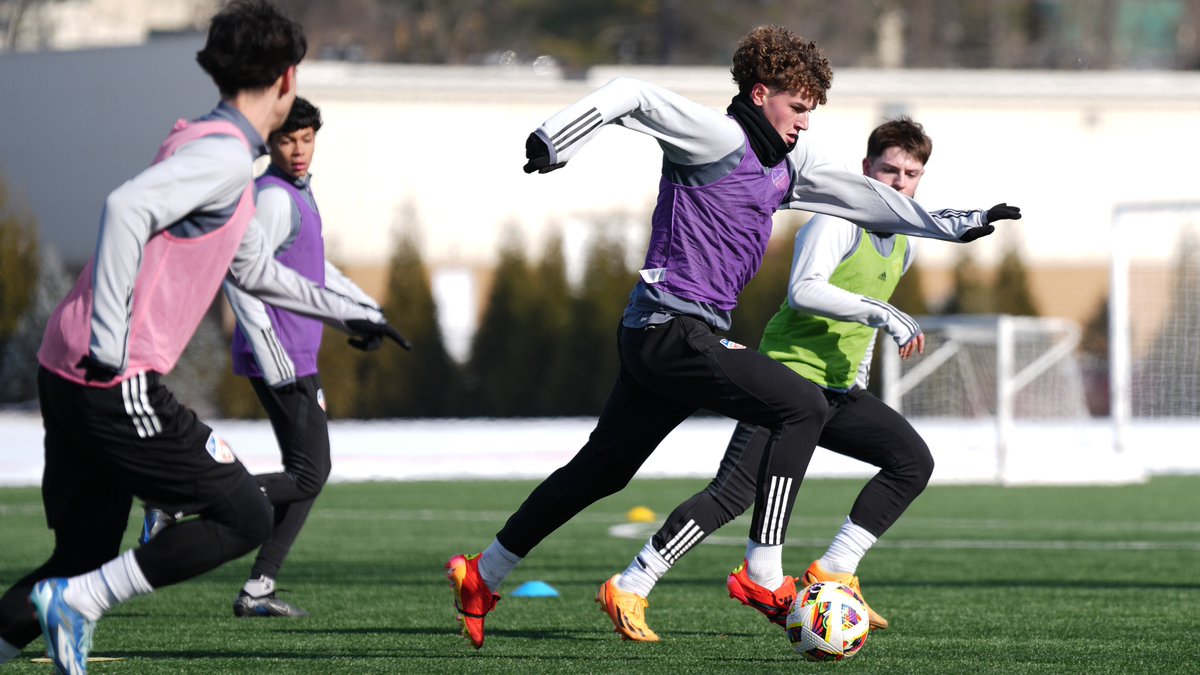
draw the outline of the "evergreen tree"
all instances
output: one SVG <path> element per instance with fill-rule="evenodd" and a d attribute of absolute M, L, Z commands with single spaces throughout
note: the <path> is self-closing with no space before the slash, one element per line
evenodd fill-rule
<path fill-rule="evenodd" d="M 24 209 L 15 204 L 8 190 L 7 183 L 0 176 L 0 349 L 17 330 L 20 319 L 32 302 L 38 278 L 38 240 L 36 222 Z"/>
<path fill-rule="evenodd" d="M 1010 241 L 998 266 L 994 288 L 995 312 L 1017 316 L 1037 316 L 1039 313 L 1033 300 L 1029 286 L 1027 270 L 1016 244 Z"/>
<path fill-rule="evenodd" d="M 485 311 L 472 343 L 467 382 L 473 413 L 485 416 L 505 417 L 526 414 L 536 390 L 529 386 L 530 378 L 527 369 L 525 328 L 530 315 L 530 305 L 535 295 L 530 268 L 520 230 L 514 225 L 510 225 L 502 239 L 501 248 Z"/>
<path fill-rule="evenodd" d="M 410 229 L 399 236 L 389 264 L 389 273 L 383 308 L 384 316 L 414 345 L 411 353 L 388 341 L 380 349 L 366 355 L 364 389 L 369 396 L 359 401 L 359 410 L 365 417 L 435 417 L 448 415 L 460 392 L 458 368 L 447 352 L 441 335 L 436 304 L 433 297 L 428 274 L 415 237 Z"/>
<path fill-rule="evenodd" d="M 1089 411 L 1094 416 L 1109 416 L 1111 407 L 1109 381 L 1109 314 L 1108 299 L 1104 298 L 1097 306 L 1084 326 L 1081 342 L 1078 349 L 1084 378 L 1084 390 Z"/>
<path fill-rule="evenodd" d="M 559 387 L 558 368 L 566 351 L 570 348 L 566 336 L 572 320 L 572 290 L 567 279 L 562 231 L 554 230 L 547 239 L 539 262 L 533 271 L 533 289 L 536 295 L 527 329 L 529 352 L 532 361 L 530 376 L 536 383 L 536 396 L 529 414 L 541 416 L 564 414 L 563 390 Z"/>
<path fill-rule="evenodd" d="M 626 262 L 626 248 L 616 222 L 618 215 L 597 223 L 587 250 L 582 280 L 571 303 L 569 325 L 560 339 L 561 344 L 553 371 L 555 379 L 550 389 L 556 393 L 556 404 L 547 412 L 560 415 L 591 416 L 599 414 L 611 390 L 619 369 L 615 338 L 623 311 L 628 302 L 628 295 L 634 284 L 634 276 Z"/>
<path fill-rule="evenodd" d="M 40 247 L 36 281 L 31 301 L 19 319 L 16 328 L 3 347 L 0 357 L 0 402 L 37 402 L 37 363 L 36 354 L 40 347 L 46 324 L 50 316 L 72 287 L 72 281 L 55 249 L 49 245 Z"/>
<path fill-rule="evenodd" d="M 943 310 L 944 314 L 990 314 L 996 311 L 992 290 L 982 281 L 982 273 L 975 263 L 969 250 L 962 248 L 959 252 L 953 275 L 954 291 Z"/>

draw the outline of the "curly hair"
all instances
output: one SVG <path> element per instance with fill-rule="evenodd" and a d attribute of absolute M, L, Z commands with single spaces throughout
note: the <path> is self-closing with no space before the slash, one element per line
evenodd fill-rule
<path fill-rule="evenodd" d="M 874 129 L 868 139 L 866 157 L 873 160 L 879 157 L 890 147 L 897 147 L 923 164 L 927 163 L 932 151 L 932 141 L 921 125 L 905 115 L 885 122 Z"/>
<path fill-rule="evenodd" d="M 259 90 L 270 86 L 289 68 L 302 60 L 307 50 L 306 39 L 302 27 L 267 0 L 234 0 L 215 15 L 211 21 L 205 46 L 196 56 L 197 62 L 211 77 L 223 97 L 230 98 L 243 91 Z"/>
<path fill-rule="evenodd" d="M 772 89 L 790 92 L 808 92 L 820 105 L 827 102 L 826 92 L 831 87 L 832 73 L 828 60 L 815 42 L 807 41 L 788 29 L 778 26 L 759 26 L 743 37 L 733 55 L 731 72 L 741 94 L 748 94 L 756 83 L 761 83 Z"/>

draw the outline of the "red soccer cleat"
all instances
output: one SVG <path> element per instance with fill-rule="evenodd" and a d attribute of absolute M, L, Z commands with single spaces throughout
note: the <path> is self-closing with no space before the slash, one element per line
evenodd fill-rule
<path fill-rule="evenodd" d="M 500 596 L 492 593 L 478 572 L 478 559 L 480 554 L 466 554 L 453 556 L 446 564 L 447 576 L 454 591 L 455 607 L 458 613 L 458 619 L 463 625 L 463 633 L 477 650 L 484 644 L 484 617 L 494 609 Z"/>
<path fill-rule="evenodd" d="M 773 592 L 752 581 L 747 572 L 747 561 L 743 560 L 730 574 L 727 581 L 727 587 L 731 597 L 755 609 L 766 616 L 773 623 L 784 626 L 792 604 L 796 595 L 795 578 L 785 575 L 783 584 Z"/>

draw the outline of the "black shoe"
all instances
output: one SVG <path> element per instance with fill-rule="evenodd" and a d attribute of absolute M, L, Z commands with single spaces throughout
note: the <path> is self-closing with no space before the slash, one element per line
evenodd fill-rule
<path fill-rule="evenodd" d="M 175 522 L 180 514 L 173 514 L 158 508 L 152 507 L 145 507 L 142 533 L 137 541 L 143 545 L 148 543 L 164 529 Z"/>
<path fill-rule="evenodd" d="M 309 616 L 309 612 L 277 598 L 274 592 L 264 596 L 258 597 L 252 596 L 243 590 L 239 594 L 233 605 L 233 609 L 235 616 L 243 618 L 254 617 L 275 617 L 298 618 Z"/>

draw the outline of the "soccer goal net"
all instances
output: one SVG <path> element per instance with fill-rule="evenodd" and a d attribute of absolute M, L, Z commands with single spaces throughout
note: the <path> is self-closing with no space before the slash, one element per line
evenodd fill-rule
<path fill-rule="evenodd" d="M 1125 467 L 1110 466 L 1114 436 L 1109 421 L 1092 419 L 1087 408 L 1082 371 L 1077 356 L 1082 328 L 1069 319 L 995 315 L 968 315 L 918 318 L 926 337 L 926 354 L 902 362 L 894 349 L 883 349 L 883 394 L 886 402 L 910 419 L 932 448 L 940 471 L 952 480 L 998 482 L 1008 484 L 1051 483 L 1112 483 L 1140 479 L 1140 473 L 1131 476 Z"/>
<path fill-rule="evenodd" d="M 1117 430 L 1118 445 L 1125 451 L 1140 453 L 1170 465 L 1170 453 L 1199 452 L 1193 440 L 1200 434 L 1200 202 L 1123 205 L 1114 209 L 1109 326 L 1109 347 L 1112 411 Z"/>

